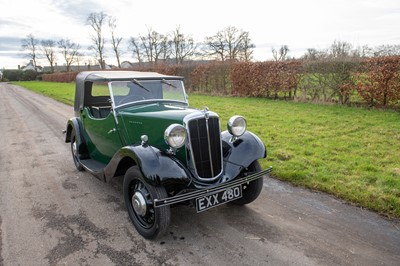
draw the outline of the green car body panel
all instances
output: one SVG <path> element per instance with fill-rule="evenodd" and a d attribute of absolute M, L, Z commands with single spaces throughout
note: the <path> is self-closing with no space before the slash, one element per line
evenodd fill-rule
<path fill-rule="evenodd" d="M 137 106 L 125 109 L 125 110 L 118 113 L 121 118 L 120 126 L 123 126 L 125 130 L 122 131 L 127 141 L 126 145 L 132 145 L 140 143 L 144 131 L 148 137 L 148 145 L 153 146 L 161 150 L 165 151 L 169 148 L 164 139 L 164 132 L 168 126 L 175 123 L 178 124 L 183 125 L 183 120 L 186 115 L 197 111 L 196 109 L 180 106 L 176 106 L 160 104 L 155 104 L 148 106 Z M 186 154 L 182 148 L 176 152 L 176 157 L 184 164 L 186 160 Z"/>
<path fill-rule="evenodd" d="M 119 123 L 117 124 L 115 119 L 111 113 L 107 117 L 99 119 L 93 118 L 86 107 L 80 117 L 83 122 L 83 133 L 89 152 L 91 158 L 106 164 L 109 162 L 116 152 L 124 146 L 140 144 L 143 132 L 146 132 L 148 137 L 148 145 L 155 147 L 161 150 L 166 150 L 169 148 L 164 139 L 164 132 L 167 127 L 174 123 L 181 124 L 186 115 L 197 111 L 196 109 L 162 104 L 151 104 L 153 105 L 136 106 L 128 108 L 118 112 L 117 117 Z M 186 155 L 183 149 L 180 149 L 176 152 L 176 156 L 183 164 L 186 160 Z"/>
<path fill-rule="evenodd" d="M 81 120 L 83 125 L 82 133 L 86 142 L 90 157 L 103 163 L 108 163 L 112 157 L 123 145 L 123 144 L 119 135 L 120 134 L 119 130 L 112 130 L 116 128 L 116 123 L 114 118 L 110 113 L 106 118 L 98 119 L 93 118 L 86 107 L 85 107 L 81 115 Z"/>

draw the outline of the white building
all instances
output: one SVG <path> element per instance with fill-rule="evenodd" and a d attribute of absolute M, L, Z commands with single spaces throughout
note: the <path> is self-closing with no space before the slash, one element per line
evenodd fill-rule
<path fill-rule="evenodd" d="M 35 71 L 35 68 L 33 64 L 33 60 L 29 60 L 31 61 L 25 66 L 21 67 L 21 70 L 24 71 L 31 70 Z M 36 66 L 36 72 L 42 72 L 43 70 L 44 69 L 40 66 Z"/>

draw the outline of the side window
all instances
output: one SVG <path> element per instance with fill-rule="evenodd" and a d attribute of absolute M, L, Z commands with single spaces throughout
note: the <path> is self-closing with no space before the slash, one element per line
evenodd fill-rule
<path fill-rule="evenodd" d="M 90 95 L 87 96 L 85 100 L 88 107 L 93 118 L 95 118 L 100 119 L 105 118 L 109 115 L 111 106 L 110 99 L 110 95 L 108 87 L 108 84 L 105 82 L 96 82 L 91 84 Z"/>
<path fill-rule="evenodd" d="M 91 95 L 92 97 L 105 96 L 109 97 L 109 93 L 108 84 L 104 82 L 100 83 L 100 82 L 98 83 L 94 83 L 92 84 Z"/>

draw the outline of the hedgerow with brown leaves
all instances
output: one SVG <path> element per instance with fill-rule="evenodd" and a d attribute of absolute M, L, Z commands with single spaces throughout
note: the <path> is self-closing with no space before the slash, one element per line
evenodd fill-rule
<path fill-rule="evenodd" d="M 143 71 L 151 71 L 169 75 L 185 76 L 185 83 L 187 91 L 213 95 L 225 95 L 245 97 L 259 97 L 276 99 L 278 98 L 292 100 L 327 102 L 335 102 L 341 104 L 362 104 L 370 106 L 398 108 L 400 104 L 400 56 L 361 59 L 337 59 L 313 61 L 307 61 L 295 60 L 291 61 L 243 62 L 232 63 L 214 62 L 205 64 L 179 65 L 158 65 L 151 67 L 141 67 L 130 70 Z M 78 72 L 43 74 L 43 81 L 66 82 L 73 82 Z"/>
<path fill-rule="evenodd" d="M 300 78 L 300 69 L 301 63 L 298 61 L 286 61 L 284 62 L 271 62 L 249 63 L 238 63 L 234 65 L 231 75 L 231 79 L 233 86 L 232 94 L 239 96 L 264 97 L 277 99 L 281 93 L 286 98 L 293 99 L 296 95 L 298 85 Z"/>
<path fill-rule="evenodd" d="M 43 81 L 52 82 L 66 82 L 64 83 L 74 82 L 76 79 L 76 75 L 80 72 L 64 72 L 60 73 L 44 74 L 42 75 L 42 79 Z"/>
<path fill-rule="evenodd" d="M 360 96 L 371 106 L 385 106 L 383 107 L 398 105 L 400 102 L 400 56 L 395 57 L 385 57 L 371 58 L 364 61 L 362 65 L 362 72 L 355 74 L 356 88 Z"/>

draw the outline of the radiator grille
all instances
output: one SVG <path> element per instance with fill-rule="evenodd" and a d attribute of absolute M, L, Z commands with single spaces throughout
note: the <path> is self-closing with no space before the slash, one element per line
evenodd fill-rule
<path fill-rule="evenodd" d="M 198 175 L 201 178 L 214 178 L 222 171 L 221 144 L 221 135 L 219 125 L 219 117 L 210 117 L 207 121 L 204 117 L 192 120 L 188 122 L 189 135 L 194 164 Z"/>

